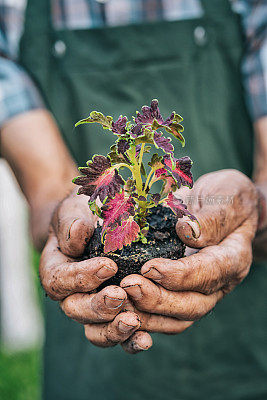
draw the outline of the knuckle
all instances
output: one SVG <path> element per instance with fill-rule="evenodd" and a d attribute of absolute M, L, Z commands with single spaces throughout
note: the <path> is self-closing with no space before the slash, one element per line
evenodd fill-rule
<path fill-rule="evenodd" d="M 191 265 L 181 260 L 180 260 L 178 269 L 176 272 L 179 276 L 180 274 L 180 280 L 182 287 L 186 285 L 188 282 L 192 280 L 193 270 L 194 268 L 192 263 Z"/>
<path fill-rule="evenodd" d="M 201 293 L 202 293 L 208 296 L 209 295 L 213 294 L 216 290 L 219 285 L 219 281 L 213 279 L 209 281 L 211 282 L 206 282 L 201 291 Z"/>
<path fill-rule="evenodd" d="M 252 246 L 247 244 L 247 245 L 241 247 L 239 254 L 239 262 L 237 266 L 235 264 L 235 268 L 233 269 L 232 278 L 237 284 L 241 282 L 247 275 L 250 269 L 251 264 L 253 259 Z"/>
<path fill-rule="evenodd" d="M 85 292 L 91 289 L 92 283 L 93 278 L 89 275 L 87 275 L 82 271 L 78 271 L 75 276 L 75 284 L 76 290 L 81 292 Z"/>
<path fill-rule="evenodd" d="M 112 347 L 117 345 L 120 341 L 124 341 L 125 334 L 122 334 L 120 335 L 112 329 L 112 327 L 111 326 L 104 330 L 101 331 L 102 341 L 105 345 L 105 346 Z"/>
<path fill-rule="evenodd" d="M 188 319 L 193 321 L 201 319 L 207 312 L 203 307 L 199 307 L 199 306 L 191 309 L 188 314 L 189 318 Z"/>
<path fill-rule="evenodd" d="M 202 301 L 195 301 L 190 294 L 189 295 L 185 295 L 184 300 L 183 298 L 185 312 L 182 319 L 186 320 L 193 321 L 201 319 L 207 312 L 206 308 Z"/>
<path fill-rule="evenodd" d="M 211 272 L 209 272 L 203 281 L 203 282 L 201 286 L 201 293 L 204 293 L 205 295 L 209 295 L 215 292 L 221 285 L 222 278 L 215 273 L 212 276 Z"/>
<path fill-rule="evenodd" d="M 157 291 L 154 295 L 150 297 L 149 302 L 149 307 L 151 310 L 165 308 L 166 304 L 166 300 L 169 302 L 168 300 L 172 300 L 171 296 L 172 294 L 170 291 L 169 296 L 167 295 L 169 298 L 166 299 L 166 294 L 165 290 L 161 285 L 157 285 Z"/>
<path fill-rule="evenodd" d="M 140 328 L 144 329 L 149 331 L 151 328 L 151 326 L 152 314 L 148 313 L 142 313 L 142 315 L 140 315 Z"/>

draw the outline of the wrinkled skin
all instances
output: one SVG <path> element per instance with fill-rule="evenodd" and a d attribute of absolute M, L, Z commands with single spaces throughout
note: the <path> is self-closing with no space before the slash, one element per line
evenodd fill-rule
<path fill-rule="evenodd" d="M 184 197 L 188 194 L 193 201 L 189 209 L 198 219 L 201 228 L 200 233 L 196 226 L 190 226 L 186 220 L 179 220 L 176 227 L 177 233 L 187 246 L 200 250 L 179 260 L 153 259 L 143 265 L 141 275 L 129 275 L 123 279 L 120 286 L 108 286 L 96 294 L 95 289 L 103 282 L 115 274 L 117 270 L 116 264 L 108 258 L 97 258 L 76 262 L 75 258 L 82 254 L 87 240 L 91 237 L 96 219 L 88 212 L 87 197 L 71 195 L 61 203 L 54 215 L 48 242 L 43 252 L 40 267 L 40 276 L 44 288 L 51 298 L 60 301 L 61 307 L 66 315 L 84 325 L 86 337 L 95 345 L 103 347 L 113 346 L 119 343 L 128 353 L 136 353 L 152 346 L 152 339 L 148 332 L 157 332 L 175 334 L 182 332 L 213 309 L 220 300 L 247 276 L 252 260 L 252 242 L 257 229 L 258 215 L 258 193 L 254 184 L 243 174 L 235 170 L 223 170 L 202 176 L 189 193 L 185 190 L 179 191 L 179 196 Z M 204 198 L 211 195 L 230 200 L 216 201 L 208 205 Z"/>

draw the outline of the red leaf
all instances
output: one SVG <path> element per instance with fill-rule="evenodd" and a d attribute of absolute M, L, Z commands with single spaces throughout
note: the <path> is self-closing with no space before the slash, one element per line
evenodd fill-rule
<path fill-rule="evenodd" d="M 120 192 L 122 193 L 117 193 L 113 199 L 109 199 L 102 207 L 102 213 L 101 217 L 102 217 L 104 221 L 103 225 L 102 234 L 103 235 L 105 230 L 109 227 L 115 223 L 120 224 L 122 220 L 126 220 L 131 214 L 132 216 L 135 214 L 134 205 L 134 200 L 130 197 L 126 197 L 124 191 Z"/>
<path fill-rule="evenodd" d="M 105 232 L 103 239 L 104 245 L 104 252 L 106 253 L 113 252 L 117 250 L 122 250 L 123 246 L 130 245 L 133 241 L 137 239 L 140 231 L 140 228 L 131 215 L 127 220 L 122 221 L 122 224 L 117 226 L 115 229 L 108 228 Z"/>
<path fill-rule="evenodd" d="M 182 200 L 174 196 L 175 195 L 171 192 L 170 192 L 164 202 L 167 206 L 169 206 L 179 219 L 180 218 L 184 218 L 182 217 L 187 216 L 193 221 L 197 221 L 196 217 L 193 215 L 187 210 L 187 206 L 184 204 Z"/>
<path fill-rule="evenodd" d="M 163 162 L 165 166 L 165 167 L 171 174 L 177 183 L 178 189 L 182 185 L 187 186 L 190 188 L 194 187 L 193 186 L 193 177 L 191 171 L 192 163 L 193 165 L 192 160 L 188 157 L 183 157 L 179 159 L 173 158 L 173 159 L 175 163 L 175 167 L 176 168 L 172 169 L 172 161 L 169 155 L 165 155 L 163 158 Z"/>
<path fill-rule="evenodd" d="M 164 175 L 159 179 L 162 179 L 164 181 L 164 185 L 162 191 L 162 195 L 168 194 L 168 193 L 177 189 L 177 185 L 176 182 L 173 177 L 166 175 L 164 177 Z"/>
<path fill-rule="evenodd" d="M 84 194 L 90 197 L 90 202 L 95 201 L 98 195 L 102 203 L 107 197 L 114 197 L 116 193 L 121 190 L 121 185 L 124 184 L 124 181 L 115 168 L 111 166 L 111 163 L 109 159 L 101 155 L 95 155 L 91 161 L 87 163 L 88 167 L 79 168 L 79 169 L 83 175 L 78 177 L 73 180 L 73 184 L 74 183 L 81 186 L 78 191 L 78 194 Z"/>
<path fill-rule="evenodd" d="M 178 188 L 175 180 L 169 172 L 164 168 L 160 168 L 155 171 L 155 178 L 150 182 L 155 183 L 156 181 L 163 180 L 163 185 L 161 193 L 161 195 L 167 195 L 170 191 L 174 191 Z"/>
<path fill-rule="evenodd" d="M 160 168 L 162 167 L 158 168 L 155 172 L 155 178 L 156 176 L 157 180 L 162 179 L 164 179 L 164 175 L 165 177 L 168 172 L 165 168 Z"/>

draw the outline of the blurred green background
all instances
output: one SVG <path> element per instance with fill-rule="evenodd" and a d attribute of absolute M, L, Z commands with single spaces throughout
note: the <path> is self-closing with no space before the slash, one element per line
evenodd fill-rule
<path fill-rule="evenodd" d="M 41 385 L 42 375 L 41 370 L 42 349 L 43 337 L 38 338 L 24 346 L 23 345 L 13 348 L 11 343 L 6 344 L 6 342 L 1 334 L 0 341 L 0 400 L 41 400 Z M 42 301 L 44 294 L 39 282 L 38 272 L 39 256 L 32 248 L 30 248 L 29 255 L 30 267 L 29 265 L 30 284 L 34 286 L 33 297 L 34 304 L 38 311 L 42 316 Z M 3 318 L 1 318 L 1 322 L 3 325 Z M 33 324 L 37 322 L 33 320 Z"/>
<path fill-rule="evenodd" d="M 2 350 L 0 354 L 0 400 L 41 400 L 40 385 L 41 380 L 40 371 L 41 352 L 39 348 L 25 351 L 9 354 Z"/>

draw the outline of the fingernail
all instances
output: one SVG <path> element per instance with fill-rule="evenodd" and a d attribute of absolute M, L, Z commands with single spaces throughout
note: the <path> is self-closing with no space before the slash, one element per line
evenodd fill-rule
<path fill-rule="evenodd" d="M 100 279 L 104 279 L 111 278 L 113 275 L 114 277 L 115 271 L 113 269 L 106 266 L 103 266 L 101 269 L 96 272 L 96 276 Z"/>
<path fill-rule="evenodd" d="M 183 217 L 179 222 L 177 228 L 176 227 L 178 235 L 184 237 L 188 239 L 192 238 L 194 239 L 198 239 L 200 236 L 201 232 L 200 225 L 199 223 L 195 221 L 191 221 L 188 217 Z"/>
<path fill-rule="evenodd" d="M 126 290 L 127 294 L 128 294 L 136 300 L 141 299 L 142 295 L 142 293 L 140 285 L 136 284 L 137 285 L 132 285 L 124 287 L 122 288 Z"/>
<path fill-rule="evenodd" d="M 104 297 L 104 301 L 107 307 L 111 309 L 116 309 L 122 306 L 123 303 L 125 299 L 121 299 L 109 297 L 110 296 L 105 295 Z"/>
<path fill-rule="evenodd" d="M 142 274 L 148 278 L 155 280 L 159 280 L 162 279 L 162 274 L 154 267 L 152 267 L 146 272 Z"/>
<path fill-rule="evenodd" d="M 124 333 L 126 333 L 138 327 L 136 325 L 134 326 L 127 324 L 121 321 L 119 321 L 118 326 L 120 331 Z"/>
<path fill-rule="evenodd" d="M 184 217 L 184 221 L 189 225 L 192 231 L 192 234 L 193 238 L 198 239 L 200 236 L 201 231 L 200 229 L 200 225 L 198 221 L 193 221 L 188 218 L 189 217 Z"/>
<path fill-rule="evenodd" d="M 79 218 L 75 218 L 77 219 L 74 219 L 70 225 L 68 230 L 67 233 L 67 240 L 66 238 L 67 242 L 71 237 L 71 230 L 76 221 L 80 219 Z"/>

